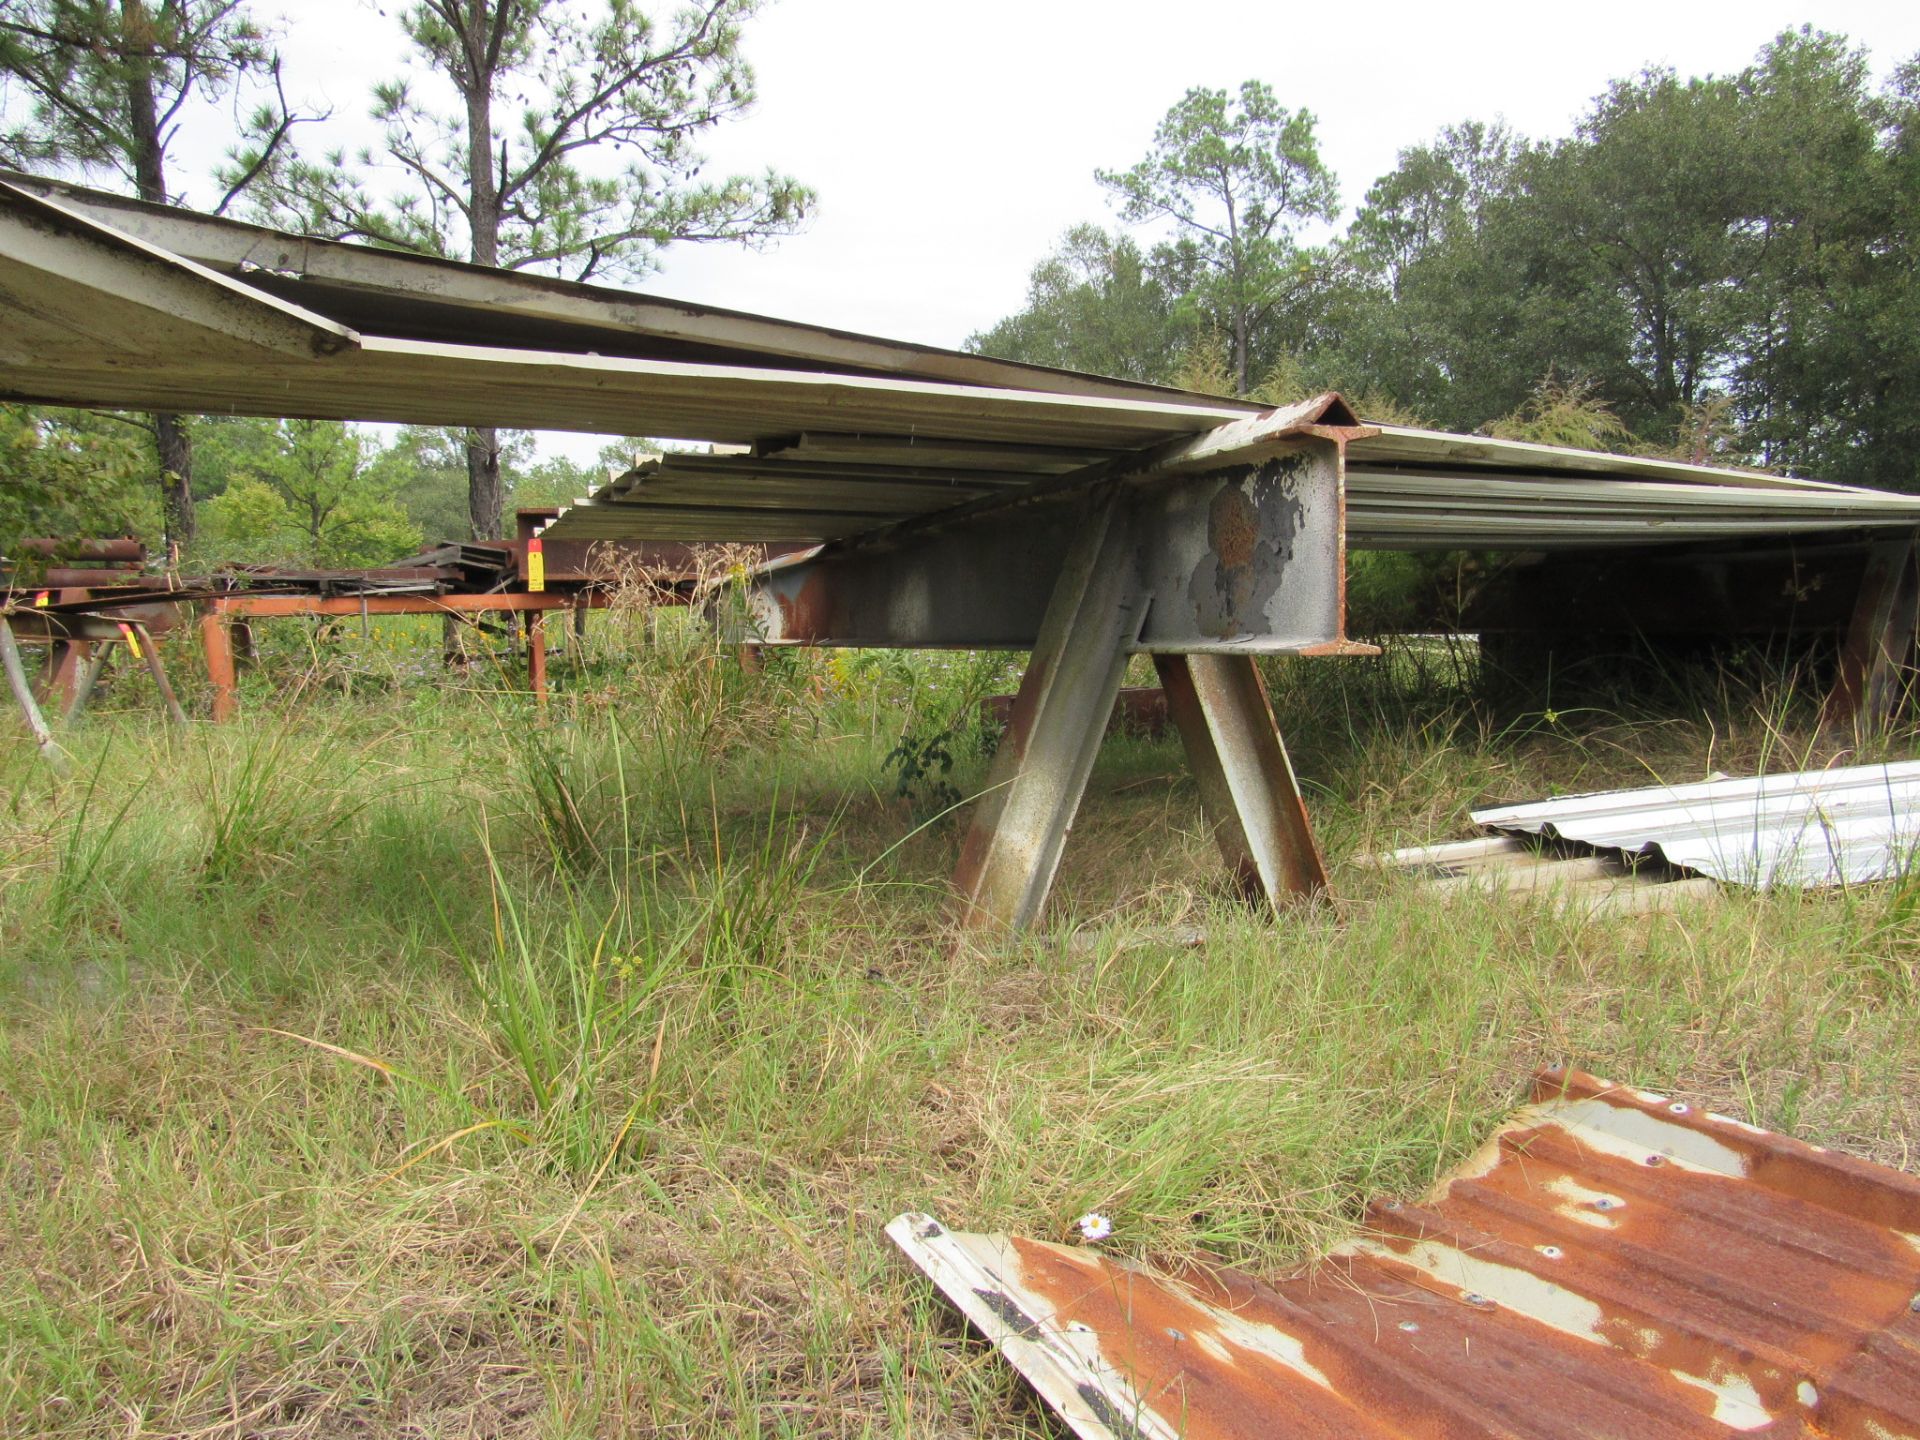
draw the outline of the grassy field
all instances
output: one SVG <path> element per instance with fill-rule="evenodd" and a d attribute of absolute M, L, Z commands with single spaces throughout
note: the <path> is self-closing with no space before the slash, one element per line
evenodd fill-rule
<path fill-rule="evenodd" d="M 541 715 L 482 673 L 454 689 L 423 672 L 403 631 L 298 655 L 250 693 L 241 724 L 169 733 L 129 690 L 71 740 L 72 772 L 53 777 L 9 730 L 0 763 L 0 1432 L 65 1436 L 1052 1435 L 1052 1421 L 883 1241 L 883 1222 L 914 1207 L 961 1225 L 1065 1238 L 1083 1210 L 1107 1211 L 1129 1253 L 1211 1249 L 1256 1266 L 1289 1262 L 1350 1224 L 1364 1195 L 1418 1192 L 1497 1123 L 1537 1064 L 1561 1059 L 1910 1169 L 1920 1137 L 1920 890 L 1898 884 L 1810 896 L 1737 896 L 1688 914 L 1585 921 L 1501 902 L 1446 905 L 1353 862 L 1373 848 L 1461 836 L 1476 801 L 1826 761 L 1790 691 L 1700 677 L 1651 708 L 1493 709 L 1460 690 L 1442 653 L 1277 668 L 1274 692 L 1343 895 L 1340 906 L 1266 922 L 1225 901 L 1176 741 L 1113 740 L 1101 757 L 1045 930 L 1024 939 L 955 942 L 940 909 L 959 834 L 930 783 L 903 797 L 885 758 L 905 730 L 924 742 L 1005 668 L 998 660 L 791 657 L 751 676 L 679 632 L 607 652 Z M 964 732 L 946 782 L 964 793 L 986 763 Z"/>

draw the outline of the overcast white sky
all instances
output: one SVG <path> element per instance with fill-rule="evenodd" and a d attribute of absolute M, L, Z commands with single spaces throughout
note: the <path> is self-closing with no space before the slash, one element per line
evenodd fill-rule
<path fill-rule="evenodd" d="M 714 170 L 783 168 L 819 190 L 819 210 L 806 232 L 759 254 L 728 247 L 680 247 L 644 287 L 659 294 L 935 344 L 954 345 L 1021 305 L 1028 269 L 1073 222 L 1115 220 L 1091 171 L 1130 164 L 1144 153 L 1156 122 L 1187 87 L 1266 79 L 1285 105 L 1310 108 L 1349 207 L 1394 162 L 1396 151 L 1459 119 L 1503 117 L 1530 137 L 1562 136 L 1609 80 L 1655 64 L 1696 75 L 1737 70 L 1777 31 L 1811 21 L 1868 47 L 1878 76 L 1920 51 L 1920 4 L 1912 0 L 1744 0 L 1609 0 L 1596 4 L 1379 1 L 1356 7 L 1208 0 L 777 0 L 747 27 L 746 49 L 761 82 L 757 109 L 707 139 Z M 372 139 L 364 117 L 370 83 L 397 74 L 403 44 L 391 20 L 365 0 L 268 0 L 260 13 L 283 12 L 290 89 L 296 98 L 332 107 L 334 122 L 302 131 L 307 146 Z M 576 441 L 561 448 L 584 458 L 596 447 Z"/>

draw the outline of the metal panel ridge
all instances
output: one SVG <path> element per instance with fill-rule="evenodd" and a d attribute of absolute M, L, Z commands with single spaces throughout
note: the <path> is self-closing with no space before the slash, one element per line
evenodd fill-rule
<path fill-rule="evenodd" d="M 1920 849 L 1920 762 L 1902 762 L 1584 794 L 1472 812 L 1475 823 L 1491 830 L 1531 834 L 1662 859 L 1721 881 L 1764 889 L 1782 885 L 1808 887 L 1870 882 L 1905 872 Z"/>
<path fill-rule="evenodd" d="M 1420 1205 L 1375 1204 L 1360 1235 L 1301 1270 L 1268 1280 L 1203 1258 L 1152 1266 L 1089 1247 L 952 1231 L 926 1214 L 900 1215 L 887 1232 L 1084 1440 L 1238 1440 L 1242 1437 L 1688 1437 L 1734 1433 L 1858 1440 L 1920 1437 L 1920 1180 L 1653 1095 L 1554 1066 L 1535 1077 L 1534 1099 Z"/>

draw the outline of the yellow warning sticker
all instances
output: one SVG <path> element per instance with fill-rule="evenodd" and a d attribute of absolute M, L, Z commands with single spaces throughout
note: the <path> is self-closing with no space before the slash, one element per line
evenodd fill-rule
<path fill-rule="evenodd" d="M 532 592 L 542 592 L 545 588 L 545 577 L 544 558 L 542 542 L 536 538 L 528 542 L 527 565 L 528 590 Z"/>

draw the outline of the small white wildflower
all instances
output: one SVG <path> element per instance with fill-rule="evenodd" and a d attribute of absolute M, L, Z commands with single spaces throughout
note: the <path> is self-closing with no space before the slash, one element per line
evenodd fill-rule
<path fill-rule="evenodd" d="M 1084 1241 L 1089 1242 L 1097 1242 L 1110 1236 L 1114 1230 L 1110 1218 L 1097 1212 L 1090 1212 L 1079 1217 L 1075 1223 Z"/>

